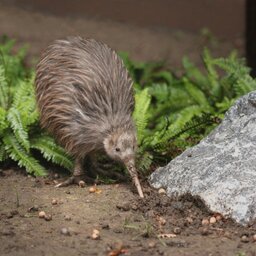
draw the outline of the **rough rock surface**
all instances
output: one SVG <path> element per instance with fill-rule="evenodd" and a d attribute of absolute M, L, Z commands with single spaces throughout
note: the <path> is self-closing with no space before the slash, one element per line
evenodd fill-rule
<path fill-rule="evenodd" d="M 168 195 L 180 195 L 188 192 L 194 195 L 198 195 L 202 198 L 212 211 L 221 213 L 231 217 L 241 224 L 245 224 L 252 220 L 256 219 L 256 90 L 240 98 L 226 114 L 223 121 L 209 136 L 204 139 L 197 145 L 185 151 L 179 156 L 170 162 L 167 166 L 157 169 L 149 178 L 151 185 L 157 188 L 161 187 L 166 188 Z"/>

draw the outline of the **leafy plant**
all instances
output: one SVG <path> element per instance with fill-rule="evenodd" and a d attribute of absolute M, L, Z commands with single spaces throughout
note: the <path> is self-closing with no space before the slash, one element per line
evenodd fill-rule
<path fill-rule="evenodd" d="M 4 44 L 0 44 L 0 163 L 10 159 L 14 160 L 21 167 L 25 167 L 28 172 L 37 175 L 46 175 L 46 170 L 37 160 L 35 150 L 39 151 L 45 159 L 69 169 L 72 168 L 73 163 L 61 147 L 57 145 L 51 137 L 47 135 L 40 129 L 38 113 L 36 106 L 33 83 L 34 79 L 33 73 L 24 67 L 24 63 L 25 52 L 24 47 L 14 55 L 11 54 L 12 48 L 14 44 L 14 40 L 7 40 Z"/>
<path fill-rule="evenodd" d="M 184 74 L 180 77 L 175 76 L 171 71 L 168 76 L 166 71 L 162 72 L 160 67 L 152 72 L 156 72 L 157 75 L 150 74 L 150 82 L 142 85 L 136 83 L 136 105 L 134 114 L 134 118 L 137 125 L 139 146 L 138 159 L 138 163 L 139 167 L 142 172 L 148 171 L 152 165 L 164 164 L 183 151 L 188 147 L 192 146 L 197 143 L 213 129 L 220 121 L 224 117 L 224 113 L 229 109 L 237 98 L 251 91 L 256 90 L 256 80 L 250 76 L 250 69 L 246 67 L 243 59 L 237 58 L 236 54 L 232 53 L 228 58 L 213 58 L 207 49 L 205 49 L 202 57 L 204 65 L 204 70 L 198 68 L 187 58 L 183 59 Z M 132 62 L 126 61 L 133 77 L 136 77 L 136 64 L 131 68 Z M 145 65 L 146 70 L 149 64 Z M 140 67 L 144 66 L 140 63 Z"/>
<path fill-rule="evenodd" d="M 146 175 L 156 166 L 165 164 L 188 147 L 195 145 L 215 127 L 223 117 L 228 108 L 232 105 L 237 98 L 256 88 L 256 81 L 250 75 L 250 70 L 245 65 L 244 60 L 239 59 L 234 52 L 227 58 L 213 58 L 206 48 L 202 56 L 204 69 L 196 67 L 187 57 L 183 58 L 183 75 L 178 77 L 172 72 L 165 69 L 163 62 L 155 63 L 132 62 L 126 53 L 120 53 L 135 83 L 135 98 L 136 104 L 133 116 L 136 123 L 139 147 L 137 160 L 139 169 L 142 174 Z M 0 163 L 6 162 L 9 158 L 13 160 L 20 166 L 26 168 L 27 172 L 37 175 L 46 175 L 46 170 L 40 162 L 41 157 L 52 163 L 60 165 L 68 169 L 73 168 L 73 162 L 61 147 L 56 144 L 53 138 L 40 129 L 33 84 L 35 71 L 25 68 L 24 62 L 26 51 L 25 47 L 13 54 L 14 41 L 4 39 L 4 43 L 0 44 Z"/>

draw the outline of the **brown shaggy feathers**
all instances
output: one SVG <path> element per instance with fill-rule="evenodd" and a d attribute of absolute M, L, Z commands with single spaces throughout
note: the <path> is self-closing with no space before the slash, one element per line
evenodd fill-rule
<path fill-rule="evenodd" d="M 106 45 L 91 39 L 83 39 L 79 37 L 73 37 L 66 40 L 58 40 L 48 47 L 42 56 L 36 71 L 36 94 L 41 120 L 41 125 L 54 135 L 58 142 L 65 147 L 68 152 L 77 157 L 83 157 L 89 153 L 103 148 L 103 144 L 104 138 L 118 130 L 122 129 L 128 132 L 135 134 L 135 129 L 131 116 L 134 106 L 134 99 L 133 94 L 132 81 L 122 61 L 115 52 Z"/>

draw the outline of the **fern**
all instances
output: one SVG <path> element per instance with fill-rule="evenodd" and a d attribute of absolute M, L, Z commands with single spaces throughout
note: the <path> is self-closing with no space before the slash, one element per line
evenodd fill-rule
<path fill-rule="evenodd" d="M 43 155 L 45 159 L 59 165 L 64 167 L 67 169 L 72 169 L 73 167 L 73 163 L 69 156 L 67 155 L 62 147 L 58 146 L 50 136 L 44 135 L 40 135 L 40 137 L 35 137 L 31 142 L 31 148 L 33 148 L 39 150 Z"/>
<path fill-rule="evenodd" d="M 27 172 L 36 175 L 45 175 L 46 171 L 44 167 L 40 165 L 34 154 L 32 149 L 36 149 L 40 151 L 45 159 L 49 161 L 69 169 L 73 167 L 72 161 L 70 159 L 61 147 L 57 145 L 51 137 L 45 135 L 43 131 L 39 127 L 39 117 L 36 105 L 34 89 L 33 85 L 34 81 L 34 76 L 33 72 L 29 72 L 24 68 L 23 63 L 25 52 L 24 48 L 15 55 L 11 55 L 11 51 L 15 41 L 10 40 L 2 45 L 0 43 L 0 117 L 0 162 L 4 162 L 10 158 L 16 162 L 21 167 L 25 167 Z"/>
<path fill-rule="evenodd" d="M 46 175 L 46 170 L 38 163 L 36 159 L 29 155 L 27 153 L 21 146 L 15 136 L 10 133 L 8 133 L 4 135 L 3 141 L 5 144 L 5 149 L 11 159 L 17 162 L 20 167 L 25 167 L 27 171 L 28 172 L 34 174 L 38 176 L 42 176 Z"/>
<path fill-rule="evenodd" d="M 141 144 L 142 140 L 144 139 L 145 129 L 148 123 L 148 118 L 149 116 L 148 109 L 150 102 L 151 99 L 149 93 L 148 94 L 148 89 L 144 89 L 136 94 L 135 97 L 135 103 L 136 101 L 135 109 L 133 115 L 133 117 L 136 123 L 138 140 L 138 144 Z"/>
<path fill-rule="evenodd" d="M 28 133 L 25 128 L 23 123 L 22 122 L 20 113 L 17 109 L 13 108 L 10 108 L 10 109 L 8 112 L 7 118 L 9 122 L 15 136 L 19 143 L 24 147 L 27 152 L 29 152 L 30 145 L 29 142 L 28 137 Z"/>

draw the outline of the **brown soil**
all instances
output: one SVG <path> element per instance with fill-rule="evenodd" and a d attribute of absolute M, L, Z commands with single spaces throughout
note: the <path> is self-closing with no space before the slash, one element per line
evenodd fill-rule
<path fill-rule="evenodd" d="M 0 184 L 0 255 L 122 255 L 145 255 L 223 255 L 227 256 L 242 255 L 251 256 L 256 254 L 256 242 L 253 242 L 253 236 L 256 232 L 256 224 L 246 227 L 242 227 L 216 214 L 210 213 L 201 201 L 188 195 L 181 198 L 171 199 L 144 185 L 145 199 L 140 199 L 134 194 L 130 184 L 110 185 L 98 185 L 96 193 L 90 193 L 88 186 L 81 188 L 73 185 L 67 188 L 54 188 L 54 182 L 50 179 L 36 179 L 11 170 L 1 171 Z M 221 219 L 214 224 L 202 225 L 202 220 L 214 216 Z M 53 217 L 50 221 L 38 217 L 40 210 Z M 100 238 L 93 241 L 91 237 L 94 228 L 100 232 Z M 171 234 L 170 237 L 157 238 L 161 234 Z M 60 233 L 63 228 L 67 229 L 68 235 Z M 56 204 L 52 204 L 52 199 L 56 199 Z"/>

